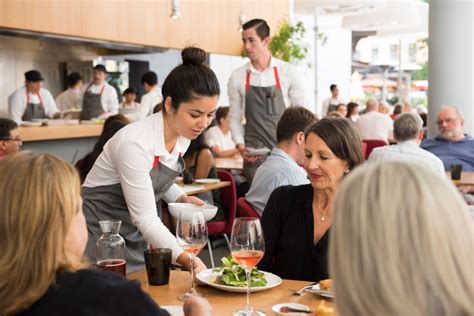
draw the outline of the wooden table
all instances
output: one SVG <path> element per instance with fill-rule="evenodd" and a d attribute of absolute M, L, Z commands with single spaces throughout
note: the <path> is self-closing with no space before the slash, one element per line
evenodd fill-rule
<path fill-rule="evenodd" d="M 52 126 L 26 127 L 19 127 L 19 132 L 23 142 L 41 141 L 50 140 L 68 139 L 75 138 L 96 137 L 100 135 L 103 129 L 103 125 L 86 125 L 80 124 L 78 125 Z"/>
<path fill-rule="evenodd" d="M 241 157 L 237 158 L 231 157 L 227 158 L 215 158 L 215 162 L 216 168 L 220 169 L 233 170 L 243 170 L 243 158 Z"/>
<path fill-rule="evenodd" d="M 463 185 L 470 186 L 474 186 L 474 172 L 462 172 L 461 179 L 459 180 L 452 180 L 455 185 L 458 186 L 465 186 Z M 451 177 L 450 172 L 446 172 L 447 177 L 450 179 L 451 179 Z"/>
<path fill-rule="evenodd" d="M 184 190 L 184 192 L 188 195 L 194 195 L 218 189 L 229 186 L 231 185 L 230 181 L 218 181 L 220 182 L 209 184 L 204 184 L 194 183 L 190 185 L 186 185 L 181 182 L 176 183 Z"/>
<path fill-rule="evenodd" d="M 292 296 L 287 289 L 299 289 L 311 283 L 310 282 L 289 280 L 283 280 L 282 284 L 275 288 L 255 293 L 251 293 L 250 300 L 252 306 L 256 309 L 265 311 L 268 316 L 274 315 L 271 309 L 273 305 L 281 303 L 298 303 L 307 305 L 313 312 L 322 299 L 326 301 L 325 305 L 329 306 L 333 306 L 333 302 L 329 299 L 325 299 L 315 294 L 310 293 L 306 293 L 301 296 Z M 128 278 L 140 281 L 142 289 L 152 297 L 158 304 L 163 306 L 170 305 L 178 305 L 182 306 L 183 303 L 176 298 L 190 289 L 190 273 L 182 271 L 171 271 L 170 281 L 168 285 L 160 286 L 149 286 L 145 270 L 128 275 Z M 235 293 L 223 291 L 204 285 L 200 285 L 195 288 L 199 292 L 205 294 L 207 299 L 213 308 L 213 314 L 218 316 L 231 315 L 235 311 L 244 307 L 246 303 L 246 293 Z"/>

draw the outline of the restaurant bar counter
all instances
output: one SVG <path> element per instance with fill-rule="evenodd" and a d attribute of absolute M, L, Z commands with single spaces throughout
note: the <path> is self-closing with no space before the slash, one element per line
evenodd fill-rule
<path fill-rule="evenodd" d="M 19 127 L 20 136 L 23 142 L 22 150 L 30 150 L 34 152 L 41 152 L 54 154 L 72 163 L 76 162 L 87 154 L 92 150 L 95 143 L 103 128 L 102 124 L 84 125 L 79 125 L 50 126 L 28 127 Z"/>

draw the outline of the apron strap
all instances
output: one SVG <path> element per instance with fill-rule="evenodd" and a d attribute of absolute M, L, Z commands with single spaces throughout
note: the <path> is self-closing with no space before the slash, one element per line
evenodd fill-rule
<path fill-rule="evenodd" d="M 272 67 L 274 68 L 274 72 L 276 83 L 276 87 L 277 89 L 281 89 L 281 86 L 278 72 L 277 67 Z"/>
<path fill-rule="evenodd" d="M 159 161 L 159 156 L 155 156 L 154 159 L 153 165 L 152 169 L 153 169 L 157 168 Z"/>
<path fill-rule="evenodd" d="M 39 92 L 38 91 L 37 95 L 39 99 L 40 103 L 39 102 L 40 107 L 43 107 L 43 101 L 41 96 Z M 29 102 L 29 94 L 27 90 L 26 92 L 26 103 L 28 106 Z"/>
<path fill-rule="evenodd" d="M 247 70 L 246 79 L 246 90 L 247 92 L 250 88 L 250 70 Z"/>

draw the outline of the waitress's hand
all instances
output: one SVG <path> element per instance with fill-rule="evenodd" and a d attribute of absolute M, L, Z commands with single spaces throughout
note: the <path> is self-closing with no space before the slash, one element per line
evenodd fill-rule
<path fill-rule="evenodd" d="M 176 199 L 176 202 L 181 203 L 191 203 L 200 206 L 204 205 L 205 203 L 204 201 L 194 196 L 188 196 L 185 194 L 183 194 Z"/>

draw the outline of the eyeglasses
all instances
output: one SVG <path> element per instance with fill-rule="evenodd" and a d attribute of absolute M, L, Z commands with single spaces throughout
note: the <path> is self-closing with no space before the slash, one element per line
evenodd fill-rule
<path fill-rule="evenodd" d="M 437 125 L 441 125 L 444 121 L 447 124 L 449 124 L 459 119 L 460 118 L 447 118 L 443 120 L 439 120 L 435 123 L 437 123 Z"/>
<path fill-rule="evenodd" d="M 15 141 L 20 142 L 23 140 L 19 137 L 15 137 L 17 138 L 6 138 L 0 139 L 3 141 Z"/>

